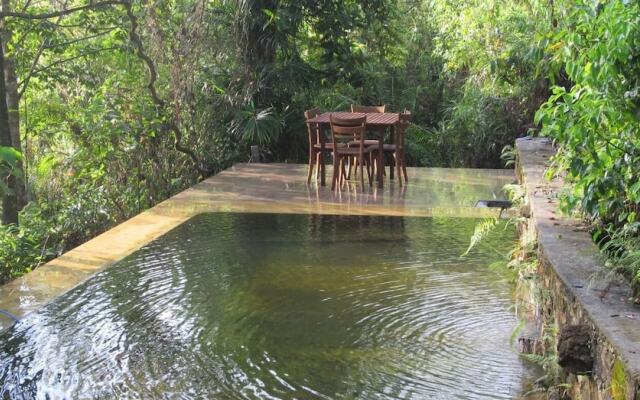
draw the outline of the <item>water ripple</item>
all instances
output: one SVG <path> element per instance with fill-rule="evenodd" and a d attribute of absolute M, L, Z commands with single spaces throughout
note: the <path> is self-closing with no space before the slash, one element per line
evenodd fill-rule
<path fill-rule="evenodd" d="M 520 394 L 529 371 L 508 344 L 515 321 L 511 311 L 513 288 L 503 276 L 486 268 L 496 258 L 495 249 L 506 250 L 515 235 L 508 229 L 466 258 L 461 258 L 476 221 L 464 219 L 357 217 L 251 214 L 205 214 L 195 218 L 123 260 L 22 321 L 0 336 L 0 398 L 197 398 L 246 399 L 511 399 Z"/>

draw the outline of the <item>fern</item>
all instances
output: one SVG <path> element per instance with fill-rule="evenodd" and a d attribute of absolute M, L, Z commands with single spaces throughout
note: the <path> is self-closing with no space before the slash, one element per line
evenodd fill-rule
<path fill-rule="evenodd" d="M 611 229 L 606 242 L 600 241 L 601 250 L 605 259 L 605 265 L 607 269 L 606 273 L 595 274 L 591 278 L 592 283 L 597 280 L 601 279 L 608 283 L 618 281 L 631 280 L 637 297 L 640 292 L 640 241 L 638 234 L 635 230 L 624 229 L 616 230 Z"/>
<path fill-rule="evenodd" d="M 503 186 L 502 191 L 506 194 L 508 198 L 512 203 L 512 207 L 521 206 L 525 201 L 526 193 L 524 188 L 522 185 L 514 184 L 508 184 Z"/>
<path fill-rule="evenodd" d="M 468 255 L 470 251 L 474 248 L 483 240 L 491 234 L 494 230 L 498 224 L 498 218 L 488 218 L 480 223 L 475 227 L 473 235 L 471 236 L 470 243 L 466 251 L 462 255 L 463 257 Z"/>
<path fill-rule="evenodd" d="M 504 164 L 507 168 L 516 166 L 515 165 L 516 158 L 517 152 L 513 145 L 508 145 L 504 147 L 503 148 L 500 157 Z"/>
<path fill-rule="evenodd" d="M 494 231 L 499 224 L 500 217 L 492 217 L 484 220 L 477 225 L 471 238 L 469 246 L 462 256 L 466 256 L 474 248 Z M 502 189 L 512 203 L 512 208 L 515 207 L 520 206 L 526 201 L 526 194 L 523 186 L 515 184 L 506 184 Z M 516 218 L 509 218 L 505 225 L 505 229 L 511 224 L 516 223 Z M 500 214 L 502 216 L 502 210 Z M 507 258 L 510 258 L 510 254 Z"/>

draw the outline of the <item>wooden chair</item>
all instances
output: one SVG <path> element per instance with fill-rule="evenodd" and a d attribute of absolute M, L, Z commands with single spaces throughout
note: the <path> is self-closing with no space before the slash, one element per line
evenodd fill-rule
<path fill-rule="evenodd" d="M 316 117 L 322 112 L 317 108 L 316 108 L 305 111 L 304 115 L 307 123 L 309 146 L 309 151 L 308 172 L 307 183 L 310 184 L 314 169 L 315 171 L 317 180 L 319 175 L 324 176 L 324 170 L 325 166 L 324 161 L 324 154 L 333 152 L 333 143 L 326 143 L 323 134 L 318 124 L 307 122 L 311 119 Z"/>
<path fill-rule="evenodd" d="M 345 177 L 344 164 L 344 160 L 353 157 L 355 157 L 360 168 L 360 178 L 363 189 L 364 187 L 364 165 L 367 164 L 367 173 L 370 187 L 372 185 L 372 181 L 370 164 L 368 156 L 374 151 L 374 146 L 367 146 L 365 143 L 365 136 L 366 116 L 354 118 L 341 118 L 330 115 L 330 123 L 332 136 L 333 160 L 333 167 L 332 190 L 335 190 L 337 184 L 342 184 Z M 357 146 L 353 144 L 357 142 Z"/>
<path fill-rule="evenodd" d="M 386 105 L 375 106 L 371 106 L 353 105 L 352 103 L 351 108 L 351 112 L 354 113 L 384 113 L 386 108 Z"/>
<path fill-rule="evenodd" d="M 386 105 L 375 106 L 371 106 L 353 105 L 352 103 L 351 108 L 352 113 L 385 113 Z M 375 139 L 365 139 L 365 145 L 378 145 L 379 140 Z M 383 133 L 386 128 L 378 128 L 368 127 L 367 130 L 370 131 L 377 131 Z"/>
<path fill-rule="evenodd" d="M 394 180 L 395 170 L 397 170 L 397 175 L 400 182 L 400 187 L 402 187 L 402 175 L 404 175 L 404 181 L 408 182 L 407 173 L 407 169 L 405 157 L 404 134 L 411 121 L 411 112 L 406 110 L 398 114 L 398 121 L 394 128 L 393 143 L 386 143 L 382 145 L 382 150 L 385 154 L 384 160 L 390 159 L 394 162 L 389 163 L 389 177 Z M 386 175 L 384 168 L 387 164 L 385 160 L 382 166 L 384 175 Z M 377 156 L 377 150 L 373 156 Z M 377 146 L 376 150 L 380 148 Z"/>
<path fill-rule="evenodd" d="M 351 104 L 351 113 L 384 113 L 386 109 L 386 105 L 373 106 L 369 106 L 357 105 Z M 370 146 L 379 146 L 379 139 L 365 139 L 365 145 Z M 368 131 L 378 132 L 378 135 L 383 136 L 385 128 L 378 128 L 368 127 L 367 130 Z M 349 180 L 351 173 L 352 164 L 356 162 L 350 162 L 347 177 Z M 357 164 L 354 166 L 357 168 Z"/>

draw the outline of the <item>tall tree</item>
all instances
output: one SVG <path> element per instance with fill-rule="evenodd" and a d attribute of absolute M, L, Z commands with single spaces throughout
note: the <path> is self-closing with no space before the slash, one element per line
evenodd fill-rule
<path fill-rule="evenodd" d="M 6 99 L 8 110 L 8 119 L 11 138 L 11 146 L 17 151 L 22 153 L 19 110 L 20 94 L 18 90 L 18 82 L 14 59 L 8 53 L 7 45 L 11 40 L 11 33 L 3 24 L 0 26 L 2 38 L 3 50 L 5 56 L 4 61 L 4 73 L 6 96 L 1 97 Z M 15 180 L 15 195 L 16 207 L 19 211 L 27 204 L 27 192 L 23 173 L 13 177 Z M 2 11 L 11 11 L 11 4 L 10 0 L 2 0 Z M 23 172 L 22 160 L 17 160 L 17 170 Z"/>
<path fill-rule="evenodd" d="M 14 148 L 16 154 L 22 154 L 19 107 L 20 97 L 25 91 L 29 81 L 37 71 L 43 71 L 36 67 L 46 47 L 44 41 L 35 54 L 31 68 L 21 81 L 22 91 L 18 90 L 19 86 L 14 61 L 11 57 L 7 57 L 7 44 L 11 41 L 12 33 L 6 22 L 6 18 L 17 18 L 25 20 L 47 20 L 57 18 L 57 25 L 63 17 L 73 14 L 94 10 L 106 10 L 110 7 L 117 5 L 124 5 L 131 23 L 130 32 L 130 38 L 137 55 L 146 65 L 150 75 L 149 92 L 155 104 L 161 109 L 165 108 L 166 102 L 160 98 L 155 89 L 155 82 L 157 75 L 154 63 L 144 52 L 142 42 L 136 31 L 137 25 L 137 20 L 132 11 L 132 1 L 108 0 L 99 1 L 77 6 L 68 6 L 66 1 L 62 4 L 62 8 L 51 12 L 31 13 L 26 9 L 19 11 L 14 11 L 11 6 L 11 0 L 1 0 L 2 8 L 0 15 L 1 40 L 4 52 L 2 70 L 2 89 L 0 93 L 0 99 L 4 99 L 5 113 L 0 115 L 0 119 L 7 118 L 0 122 L 1 126 L 8 126 L 7 137 L 0 140 L 2 146 Z M 6 224 L 18 222 L 18 212 L 26 205 L 27 199 L 26 195 L 27 191 L 23 178 L 24 174 L 21 160 L 17 159 L 12 172 L 7 172 L 5 178 L 8 189 L 3 199 L 3 217 L 2 222 Z M 169 121 L 169 129 L 175 134 L 175 149 L 189 156 L 202 176 L 206 176 L 207 171 L 201 164 L 195 153 L 181 144 L 182 132 L 175 121 Z M 66 60 L 62 60 L 51 65 L 59 65 Z M 73 43 L 80 40 L 73 40 L 68 43 Z"/>
<path fill-rule="evenodd" d="M 15 188 L 16 184 L 15 173 L 10 169 L 5 169 L 3 179 L 6 179 L 6 188 L 2 200 L 3 209 L 2 216 L 2 220 L 3 224 L 18 223 L 18 205 Z M 7 148 L 13 147 L 10 128 L 7 102 L 5 101 L 7 92 L 5 82 L 5 75 L 0 72 L 0 146 Z M 5 67 L 3 43 L 0 43 L 0 71 L 4 71 Z"/>

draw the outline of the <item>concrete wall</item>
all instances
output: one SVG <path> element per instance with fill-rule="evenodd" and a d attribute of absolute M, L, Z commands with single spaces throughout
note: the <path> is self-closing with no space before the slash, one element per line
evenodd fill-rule
<path fill-rule="evenodd" d="M 563 216 L 558 210 L 558 198 L 563 186 L 562 179 L 548 180 L 543 177 L 550 158 L 554 153 L 551 144 L 543 139 L 531 139 L 525 138 L 517 141 L 518 159 L 518 176 L 527 193 L 529 219 L 523 222 L 520 230 L 522 234 L 533 234 L 537 240 L 538 272 L 538 283 L 545 296 L 538 296 L 535 324 L 540 331 L 544 325 L 555 324 L 558 328 L 557 343 L 558 357 L 563 368 L 561 377 L 571 386 L 567 393 L 573 399 L 598 400 L 602 399 L 629 400 L 640 400 L 640 309 L 633 304 L 631 288 L 625 283 L 611 283 L 602 278 L 604 269 L 597 247 L 593 243 L 587 229 L 581 221 Z M 536 349 L 536 345 L 528 345 L 528 349 Z"/>

